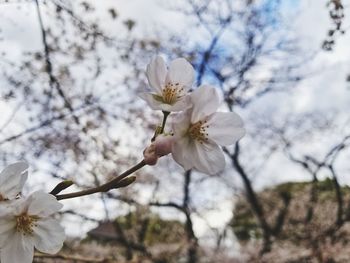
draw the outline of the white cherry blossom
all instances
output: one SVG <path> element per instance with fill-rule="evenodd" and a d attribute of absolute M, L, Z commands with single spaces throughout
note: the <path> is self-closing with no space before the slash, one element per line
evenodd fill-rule
<path fill-rule="evenodd" d="M 156 56 L 147 67 L 147 71 L 146 73 L 150 87 L 150 91 L 141 93 L 140 97 L 146 101 L 153 110 L 160 110 L 168 112 L 172 112 L 181 111 L 191 107 L 190 99 L 188 95 L 188 91 L 192 86 L 194 79 L 194 70 L 191 64 L 183 58 L 178 58 L 170 62 L 168 70 L 162 57 Z"/>
<path fill-rule="evenodd" d="M 219 96 L 215 88 L 208 86 L 201 86 L 191 94 L 193 108 L 181 113 L 177 114 L 173 122 L 172 126 L 174 134 L 174 140 L 172 150 L 172 155 L 175 161 L 182 165 L 186 171 L 193 168 L 201 172 L 209 174 L 216 174 L 225 168 L 225 160 L 223 152 L 220 146 L 229 145 L 235 143 L 243 136 L 245 132 L 241 118 L 235 112 L 216 112 L 219 106 L 220 102 Z"/>
<path fill-rule="evenodd" d="M 28 175 L 27 171 L 28 167 L 28 164 L 24 162 L 17 162 L 15 163 L 7 166 L 0 174 L 0 203 L 1 205 L 1 201 L 6 201 L 15 199 L 22 190 L 24 184 L 27 179 Z"/>
<path fill-rule="evenodd" d="M 53 195 L 48 194 L 41 191 L 35 192 L 26 199 L 18 199 L 12 202 L 10 207 L 6 207 L 2 206 L 0 210 L 0 241 L 1 263 L 29 263 L 33 262 L 34 248 L 44 253 L 54 254 L 58 252 L 62 247 L 65 236 L 63 228 L 60 226 L 59 221 L 53 218 L 53 214 L 60 210 L 62 206 Z"/>

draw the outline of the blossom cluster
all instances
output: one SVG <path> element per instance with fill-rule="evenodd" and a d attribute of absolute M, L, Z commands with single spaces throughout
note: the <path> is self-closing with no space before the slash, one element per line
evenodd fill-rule
<path fill-rule="evenodd" d="M 225 156 L 220 146 L 232 145 L 241 138 L 245 132 L 241 118 L 235 112 L 217 112 L 220 105 L 220 98 L 216 89 L 208 85 L 203 85 L 191 91 L 195 76 L 193 66 L 183 58 L 179 58 L 172 61 L 168 68 L 162 58 L 158 55 L 147 67 L 147 76 L 150 88 L 140 95 L 149 105 L 154 110 L 161 110 L 164 116 L 161 126 L 157 127 L 151 145 L 145 149 L 143 161 L 106 183 L 97 187 L 67 194 L 59 195 L 58 193 L 70 186 L 74 182 L 66 181 L 61 183 L 49 194 L 42 191 L 37 191 L 25 197 L 21 193 L 28 176 L 28 164 L 24 162 L 17 162 L 6 167 L 0 174 L 0 263 L 31 263 L 34 256 L 34 249 L 44 253 L 55 254 L 62 248 L 65 237 L 64 230 L 53 215 L 63 207 L 57 200 L 67 199 L 109 190 L 126 186 L 135 181 L 135 177 L 128 176 L 145 165 L 155 165 L 159 157 L 172 153 L 174 160 L 186 170 L 193 168 L 201 172 L 209 174 L 215 174 L 223 170 L 225 166 Z M 166 132 L 165 126 L 167 119 L 170 114 L 172 119 L 171 130 Z"/>
<path fill-rule="evenodd" d="M 17 162 L 6 167 L 0 174 L 0 259 L 1 263 L 29 263 L 33 261 L 34 251 L 34 247 L 39 251 L 44 253 L 55 254 L 62 248 L 65 237 L 64 230 L 60 225 L 58 220 L 53 217 L 56 212 L 60 210 L 62 206 L 53 195 L 45 193 L 42 191 L 37 191 L 26 197 L 22 196 L 21 193 L 28 176 L 28 165 L 24 162 Z"/>
<path fill-rule="evenodd" d="M 156 130 L 154 141 L 144 152 L 144 157 L 147 164 L 152 165 L 156 164 L 158 157 L 171 153 L 174 160 L 186 170 L 193 168 L 201 172 L 209 174 L 215 174 L 223 170 L 225 166 L 225 159 L 224 154 L 220 146 L 224 146 L 233 144 L 239 140 L 245 133 L 242 120 L 235 112 L 217 112 L 220 105 L 220 98 L 218 92 L 214 87 L 207 85 L 203 85 L 191 91 L 195 75 L 192 65 L 183 58 L 179 58 L 172 61 L 168 68 L 161 56 L 156 56 L 147 67 L 147 76 L 149 84 L 149 89 L 139 95 L 145 100 L 153 110 L 162 110 L 166 121 L 167 116 L 172 112 L 176 112 L 172 115 L 172 129 L 168 132 L 164 131 L 165 121 L 160 128 Z"/>

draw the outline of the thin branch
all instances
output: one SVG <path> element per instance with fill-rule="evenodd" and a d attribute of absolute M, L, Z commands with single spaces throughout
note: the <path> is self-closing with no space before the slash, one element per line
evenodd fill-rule
<path fill-rule="evenodd" d="M 63 254 L 50 255 L 37 252 L 35 252 L 34 257 L 34 258 L 38 258 L 57 259 L 67 260 L 76 262 L 77 261 L 81 262 L 94 263 L 106 263 L 111 262 L 113 261 L 106 258 L 90 258 L 86 257 L 69 255 Z"/>
<path fill-rule="evenodd" d="M 114 188 L 117 188 L 120 181 L 141 168 L 146 165 L 145 161 L 143 159 L 142 161 L 110 181 L 102 185 L 92 188 L 76 192 L 66 194 L 58 195 L 56 196 L 57 200 L 60 200 L 74 198 L 101 192 L 106 192 Z"/>
<path fill-rule="evenodd" d="M 344 222 L 343 217 L 343 206 L 344 208 L 343 201 L 343 196 L 341 190 L 341 188 L 338 181 L 336 173 L 333 166 L 331 165 L 328 166 L 328 167 L 331 172 L 333 180 L 332 180 L 333 182 L 336 194 L 337 206 L 337 215 L 336 224 L 339 228 Z"/>
<path fill-rule="evenodd" d="M 246 191 L 247 198 L 259 222 L 261 228 L 263 232 L 264 245 L 261 253 L 264 253 L 270 250 L 270 245 L 271 241 L 270 238 L 272 233 L 270 228 L 266 220 L 263 208 L 258 199 L 250 181 L 246 173 L 239 160 L 240 149 L 238 143 L 235 144 L 235 150 L 233 154 L 229 153 L 226 147 L 224 150 L 230 157 L 233 165 L 236 170 L 242 179 L 245 187 Z"/>
<path fill-rule="evenodd" d="M 27 129 L 17 134 L 6 138 L 0 141 L 0 145 L 14 140 L 25 135 L 33 132 L 38 130 L 42 128 L 50 125 L 54 122 L 58 120 L 61 120 L 71 116 L 71 113 L 67 114 L 61 114 L 50 119 L 46 120 L 42 122 L 37 125 Z M 74 113 L 75 112 L 84 108 L 85 107 L 78 107 L 80 108 L 74 109 Z"/>
<path fill-rule="evenodd" d="M 54 75 L 53 72 L 52 64 L 50 56 L 50 49 L 47 41 L 47 37 L 42 17 L 40 9 L 39 1 L 35 0 L 36 8 L 40 27 L 42 36 L 42 40 L 44 48 L 44 52 L 46 65 L 46 70 L 48 74 L 49 78 L 49 84 L 51 88 L 56 90 L 58 94 L 63 100 L 65 104 L 65 105 L 72 114 L 72 116 L 75 122 L 79 125 L 80 123 L 79 119 L 77 117 L 74 113 L 74 111 L 73 107 L 61 87 L 59 82 Z"/>
<path fill-rule="evenodd" d="M 185 215 L 186 219 L 185 223 L 185 227 L 187 239 L 189 243 L 188 252 L 187 250 L 188 256 L 188 263 L 196 263 L 198 259 L 197 251 L 198 249 L 198 241 L 193 229 L 193 224 L 189 207 L 190 199 L 190 192 L 191 174 L 191 170 L 189 170 L 185 172 L 185 174 L 183 190 L 184 195 L 183 200 L 183 211 Z"/>

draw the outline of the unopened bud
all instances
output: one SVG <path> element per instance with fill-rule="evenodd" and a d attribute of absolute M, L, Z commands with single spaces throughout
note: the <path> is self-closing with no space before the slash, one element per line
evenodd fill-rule
<path fill-rule="evenodd" d="M 155 146 L 153 143 L 145 149 L 143 153 L 144 157 L 144 162 L 148 165 L 155 165 L 157 163 L 158 157 L 156 153 L 155 152 Z"/>
<path fill-rule="evenodd" d="M 50 193 L 50 194 L 55 195 L 56 195 L 67 188 L 74 184 L 73 181 L 69 180 L 67 180 L 60 182 Z"/>
<path fill-rule="evenodd" d="M 168 154 L 171 153 L 172 149 L 173 139 L 173 137 L 174 136 L 161 134 L 157 136 L 154 143 L 155 147 L 155 152 L 158 157 L 163 156 Z"/>

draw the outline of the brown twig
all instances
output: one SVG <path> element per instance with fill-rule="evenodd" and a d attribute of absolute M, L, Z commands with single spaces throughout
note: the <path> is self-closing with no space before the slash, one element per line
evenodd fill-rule
<path fill-rule="evenodd" d="M 34 255 L 35 258 L 43 258 L 58 259 L 69 260 L 83 262 L 99 263 L 103 263 L 112 262 L 107 259 L 105 258 L 99 258 L 101 259 L 95 258 L 90 258 L 79 256 L 68 255 L 62 254 L 51 255 L 39 253 L 36 252 Z"/>
<path fill-rule="evenodd" d="M 141 168 L 147 164 L 145 163 L 143 159 L 142 161 L 110 181 L 106 183 L 96 187 L 76 192 L 65 194 L 60 195 L 56 195 L 57 200 L 60 200 L 73 198 L 92 194 L 102 192 L 106 192 L 114 188 L 117 188 L 120 181 Z"/>

